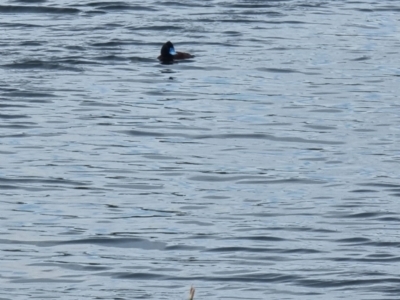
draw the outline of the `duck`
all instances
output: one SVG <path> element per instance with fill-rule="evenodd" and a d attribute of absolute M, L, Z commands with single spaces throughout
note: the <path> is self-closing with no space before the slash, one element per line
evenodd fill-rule
<path fill-rule="evenodd" d="M 185 52 L 176 52 L 174 46 L 171 41 L 167 41 L 162 47 L 160 53 L 159 57 L 158 55 L 158 60 L 165 64 L 172 64 L 175 60 L 179 60 L 192 58 L 195 56 Z"/>

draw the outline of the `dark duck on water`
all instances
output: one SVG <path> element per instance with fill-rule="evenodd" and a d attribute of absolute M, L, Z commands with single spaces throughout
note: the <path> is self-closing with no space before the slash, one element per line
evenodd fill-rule
<path fill-rule="evenodd" d="M 163 63 L 170 64 L 174 62 L 174 60 L 180 60 L 184 59 L 193 58 L 194 56 L 188 53 L 182 52 L 176 52 L 174 47 L 172 43 L 169 41 L 162 46 L 160 56 L 158 56 L 158 59 Z"/>

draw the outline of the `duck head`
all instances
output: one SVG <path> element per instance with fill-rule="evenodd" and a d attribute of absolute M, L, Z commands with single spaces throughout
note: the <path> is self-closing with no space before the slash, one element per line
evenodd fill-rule
<path fill-rule="evenodd" d="M 161 51 L 161 57 L 164 62 L 172 62 L 176 53 L 173 44 L 169 41 L 162 46 Z"/>

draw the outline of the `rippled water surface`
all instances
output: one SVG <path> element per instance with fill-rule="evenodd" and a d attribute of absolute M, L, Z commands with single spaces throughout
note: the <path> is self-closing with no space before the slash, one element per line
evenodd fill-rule
<path fill-rule="evenodd" d="M 5 0 L 0 5 L 1 52 L 0 113 L 0 299 L 185 299 L 192 283 L 197 289 L 195 299 L 399 299 L 400 287 L 399 261 L 400 139 L 399 3 L 395 1 L 323 1 L 289 0 L 285 1 L 249 0 L 225 1 L 211 0 L 169 1 Z M 196 58 L 171 65 L 162 65 L 156 60 L 163 42 L 173 41 L 176 49 L 194 54 Z"/>

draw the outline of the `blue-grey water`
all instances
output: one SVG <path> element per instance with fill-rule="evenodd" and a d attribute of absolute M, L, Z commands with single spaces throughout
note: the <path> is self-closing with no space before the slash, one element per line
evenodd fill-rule
<path fill-rule="evenodd" d="M 400 60 L 399 1 L 241 0 L 106 1 L 86 0 L 3 0 L 0 6 L 0 109 L 0 299 L 186 299 L 190 285 L 196 286 L 196 299 L 352 299 L 400 299 Z M 171 39 L 177 50 L 191 52 L 196 58 L 171 65 L 162 65 L 157 60 L 161 45 Z"/>

